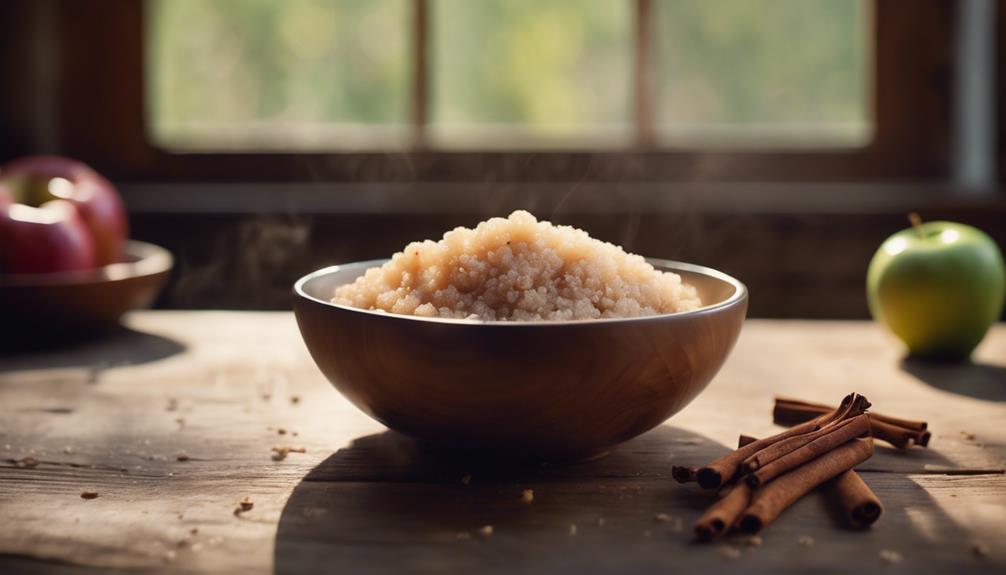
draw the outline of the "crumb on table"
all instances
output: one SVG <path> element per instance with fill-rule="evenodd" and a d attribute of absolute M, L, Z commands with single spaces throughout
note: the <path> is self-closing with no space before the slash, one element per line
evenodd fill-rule
<path fill-rule="evenodd" d="M 240 516 L 242 513 L 250 511 L 254 508 L 254 504 L 249 496 L 245 496 L 238 504 L 235 508 L 233 514 L 236 516 Z"/>
<path fill-rule="evenodd" d="M 37 467 L 41 462 L 37 459 L 31 456 L 27 456 L 20 459 L 9 460 L 14 463 L 16 467 L 29 469 Z"/>
<path fill-rule="evenodd" d="M 736 560 L 741 556 L 741 552 L 739 548 L 731 545 L 722 545 L 719 551 L 721 555 L 728 559 L 732 560 Z"/>
<path fill-rule="evenodd" d="M 281 461 L 285 459 L 289 453 L 306 453 L 306 448 L 302 447 L 282 446 L 272 447 L 272 454 L 271 456 L 274 461 Z"/>
<path fill-rule="evenodd" d="M 879 552 L 880 558 L 885 562 L 891 564 L 896 564 L 901 563 L 902 559 L 902 555 L 897 551 L 888 549 L 884 549 Z"/>

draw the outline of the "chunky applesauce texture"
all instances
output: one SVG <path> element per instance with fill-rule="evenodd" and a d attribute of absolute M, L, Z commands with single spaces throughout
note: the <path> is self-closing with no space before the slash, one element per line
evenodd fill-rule
<path fill-rule="evenodd" d="M 703 305 L 694 287 L 687 284 L 675 273 L 657 270 L 640 256 L 627 253 L 618 246 L 591 238 L 584 230 L 539 221 L 526 211 L 516 211 L 506 218 L 492 218 L 471 229 L 459 227 L 446 233 L 440 241 L 412 242 L 380 267 L 371 268 L 353 282 L 336 288 L 332 303 L 395 314 L 490 321 L 583 320 L 647 316 L 695 309 Z"/>

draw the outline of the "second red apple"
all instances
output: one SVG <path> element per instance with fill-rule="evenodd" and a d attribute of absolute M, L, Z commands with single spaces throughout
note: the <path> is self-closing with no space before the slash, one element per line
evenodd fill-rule
<path fill-rule="evenodd" d="M 113 184 L 82 162 L 59 156 L 34 156 L 20 159 L 9 163 L 0 170 L 0 178 L 12 189 L 14 201 L 32 206 L 38 206 L 55 199 L 67 200 L 76 207 L 80 217 L 93 239 L 96 266 L 100 266 L 121 261 L 123 245 L 128 233 L 127 216 L 119 195 Z"/>

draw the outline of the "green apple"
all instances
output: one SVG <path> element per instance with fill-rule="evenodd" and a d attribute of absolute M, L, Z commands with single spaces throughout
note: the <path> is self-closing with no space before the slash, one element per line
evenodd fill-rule
<path fill-rule="evenodd" d="M 870 310 L 875 319 L 886 326 L 907 345 L 910 355 L 921 359 L 951 361 L 967 359 L 1002 312 L 1006 290 L 1006 267 L 1001 253 L 995 242 L 982 231 L 967 225 L 944 221 L 922 223 L 912 214 L 913 226 L 889 237 L 880 247 L 870 263 L 867 278 L 867 291 Z"/>

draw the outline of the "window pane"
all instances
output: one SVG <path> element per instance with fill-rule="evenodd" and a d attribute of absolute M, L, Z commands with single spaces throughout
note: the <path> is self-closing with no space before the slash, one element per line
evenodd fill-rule
<path fill-rule="evenodd" d="M 567 141 L 573 136 L 576 142 L 609 141 L 612 133 L 627 135 L 630 118 L 633 3 L 626 0 L 437 0 L 432 3 L 431 27 L 432 87 L 432 138 L 442 143 L 477 143 L 484 146 Z"/>
<path fill-rule="evenodd" d="M 407 25 L 411 13 L 408 0 L 148 0 L 148 121 L 154 142 L 173 148 L 197 149 L 244 148 L 267 149 L 355 146 L 371 143 L 386 144 L 406 133 L 402 126 L 408 118 L 408 90 Z"/>
<path fill-rule="evenodd" d="M 661 0 L 655 4 L 657 17 L 660 136 L 665 142 L 690 146 L 701 144 L 724 145 L 783 146 L 862 145 L 872 133 L 868 106 L 870 41 L 867 13 L 872 6 L 864 0 Z"/>

